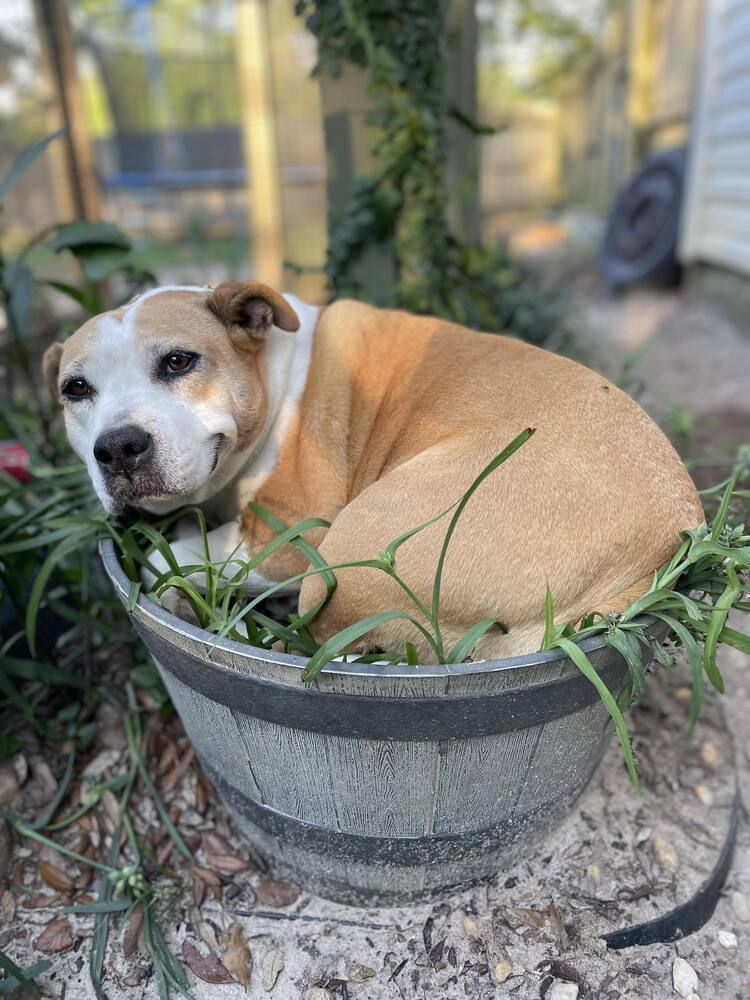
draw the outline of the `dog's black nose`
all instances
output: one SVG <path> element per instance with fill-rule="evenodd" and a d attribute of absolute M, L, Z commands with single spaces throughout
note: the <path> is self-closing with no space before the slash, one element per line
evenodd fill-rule
<path fill-rule="evenodd" d="M 100 434 L 94 445 L 94 455 L 100 467 L 107 473 L 130 473 L 141 467 L 150 459 L 153 448 L 152 436 L 141 428 L 134 425 L 128 425 Z"/>

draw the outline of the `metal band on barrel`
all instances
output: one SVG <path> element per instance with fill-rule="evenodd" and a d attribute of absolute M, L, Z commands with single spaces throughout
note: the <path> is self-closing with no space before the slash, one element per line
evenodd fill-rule
<path fill-rule="evenodd" d="M 428 742 L 499 734 L 541 725 L 580 711 L 600 700 L 597 690 L 583 675 L 474 695 L 446 693 L 438 697 L 395 698 L 325 692 L 314 687 L 285 685 L 261 678 L 200 658 L 147 629 L 135 618 L 133 625 L 162 668 L 197 693 L 244 714 L 286 727 L 335 736 L 380 740 Z M 611 690 L 619 691 L 626 673 L 624 663 L 615 653 L 603 667 L 600 676 Z"/>

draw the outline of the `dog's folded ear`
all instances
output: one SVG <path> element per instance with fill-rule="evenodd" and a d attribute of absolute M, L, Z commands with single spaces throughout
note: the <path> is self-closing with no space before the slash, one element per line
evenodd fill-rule
<path fill-rule="evenodd" d="M 45 351 L 42 361 L 42 373 L 50 393 L 54 401 L 59 402 L 58 378 L 61 358 L 63 351 L 63 346 L 60 342 L 55 342 Z"/>
<path fill-rule="evenodd" d="M 268 334 L 272 326 L 291 332 L 298 330 L 300 323 L 297 314 L 282 295 L 266 284 L 254 282 L 226 282 L 218 285 L 210 294 L 207 300 L 207 306 L 226 326 L 240 328 L 254 338 L 261 338 Z"/>

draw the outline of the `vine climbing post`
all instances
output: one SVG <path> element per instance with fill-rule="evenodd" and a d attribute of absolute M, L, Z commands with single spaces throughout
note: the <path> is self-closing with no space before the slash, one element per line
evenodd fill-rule
<path fill-rule="evenodd" d="M 566 336 L 557 298 L 541 290 L 531 272 L 511 259 L 505 243 L 481 244 L 478 213 L 478 138 L 489 130 L 474 120 L 476 25 L 473 0 L 295 0 L 295 10 L 319 42 L 316 74 L 321 78 L 330 172 L 330 205 L 326 273 L 331 297 L 347 296 L 436 316 L 487 331 L 497 331 L 560 347 Z"/>

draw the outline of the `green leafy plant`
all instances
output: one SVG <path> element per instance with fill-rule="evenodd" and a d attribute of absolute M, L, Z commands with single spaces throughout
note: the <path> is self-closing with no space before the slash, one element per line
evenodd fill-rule
<path fill-rule="evenodd" d="M 384 0 L 376 6 L 360 0 L 296 0 L 295 9 L 318 40 L 318 63 L 315 72 L 337 76 L 347 62 L 365 71 L 372 108 L 369 120 L 374 129 L 371 172 L 356 177 L 348 207 L 339 217 L 330 215 L 326 272 L 332 293 L 339 297 L 373 298 L 358 276 L 358 267 L 372 246 L 388 257 L 395 279 L 384 305 L 402 307 L 485 330 L 508 333 L 533 342 L 561 347 L 568 343 L 561 297 L 550 289 L 542 289 L 533 272 L 511 256 L 505 243 L 475 246 L 461 241 L 451 231 L 447 220 L 448 190 L 445 123 L 451 117 L 473 134 L 489 131 L 450 105 L 445 86 L 447 0 Z"/>
<path fill-rule="evenodd" d="M 109 781 L 94 785 L 86 796 L 83 806 L 58 822 L 52 822 L 65 797 L 73 774 L 77 751 L 75 744 L 69 755 L 65 772 L 54 797 L 40 817 L 33 821 L 25 821 L 1 808 L 0 816 L 21 836 L 100 873 L 97 900 L 63 907 L 60 912 L 94 916 L 94 936 L 90 959 L 91 980 L 96 997 L 103 997 L 102 986 L 103 964 L 111 917 L 119 913 L 128 918 L 139 904 L 144 910 L 144 947 L 155 968 L 160 996 L 167 999 L 169 985 L 186 997 L 191 997 L 184 971 L 167 946 L 157 918 L 159 911 L 167 907 L 177 887 L 167 882 L 151 880 L 143 865 L 142 848 L 128 814 L 129 803 L 137 778 L 142 780 L 166 830 L 178 851 L 191 863 L 193 856 L 173 822 L 145 766 L 138 712 L 132 709 L 124 715 L 129 757 L 128 773 Z M 119 791 L 118 812 L 121 819 L 112 836 L 112 847 L 105 863 L 71 849 L 49 835 L 69 827 L 95 808 L 104 789 Z M 5 956 L 0 956 L 0 966 L 21 985 L 48 968 L 48 962 L 22 972 Z M 72 736 L 82 737 L 72 726 Z M 126 864 L 117 864 L 122 853 Z"/>
<path fill-rule="evenodd" d="M 39 385 L 39 343 L 34 339 L 36 303 L 50 288 L 65 295 L 77 308 L 76 323 L 131 296 L 151 276 L 131 264 L 129 240 L 112 224 L 79 222 L 51 227 L 32 237 L 16 253 L 0 252 L 0 300 L 7 322 L 0 353 L 7 391 L 0 405 L 0 439 L 11 437 L 26 455 L 26 470 L 17 476 L 0 470 L 0 588 L 2 624 L 0 651 L 0 706 L 5 712 L 0 758 L 24 747 L 24 726 L 33 728 L 53 762 L 64 742 L 73 743 L 56 792 L 40 817 L 27 821 L 5 809 L 0 814 L 20 837 L 54 850 L 100 873 L 98 899 L 63 911 L 92 915 L 95 924 L 90 966 L 95 995 L 102 997 L 103 964 L 110 920 L 118 915 L 129 916 L 136 904 L 144 907 L 144 945 L 155 969 L 161 998 L 167 998 L 170 987 L 188 997 L 186 974 L 167 946 L 158 921 L 177 889 L 152 868 L 147 876 L 129 812 L 136 777 L 148 790 L 165 828 L 183 857 L 193 858 L 170 818 L 146 767 L 135 695 L 125 716 L 129 758 L 128 774 L 91 786 L 83 805 L 63 817 L 76 761 L 91 739 L 92 725 L 87 720 L 102 701 L 120 696 L 95 672 L 94 657 L 110 646 L 132 648 L 133 684 L 166 714 L 170 710 L 166 692 L 132 638 L 123 610 L 97 566 L 96 542 L 108 529 L 84 467 L 72 458 L 47 393 Z M 58 838 L 95 807 L 103 791 L 118 792 L 122 827 L 115 832 L 109 857 L 104 862 L 72 851 Z M 39 993 L 34 981 L 51 967 L 47 959 L 23 969 L 0 951 L 0 996 L 21 987 L 29 996 Z M 65 282 L 35 275 L 32 265 L 35 249 L 42 246 L 72 259 L 78 277 Z M 0 183 L 0 205 L 20 175 L 62 132 L 43 138 L 23 153 Z"/>

